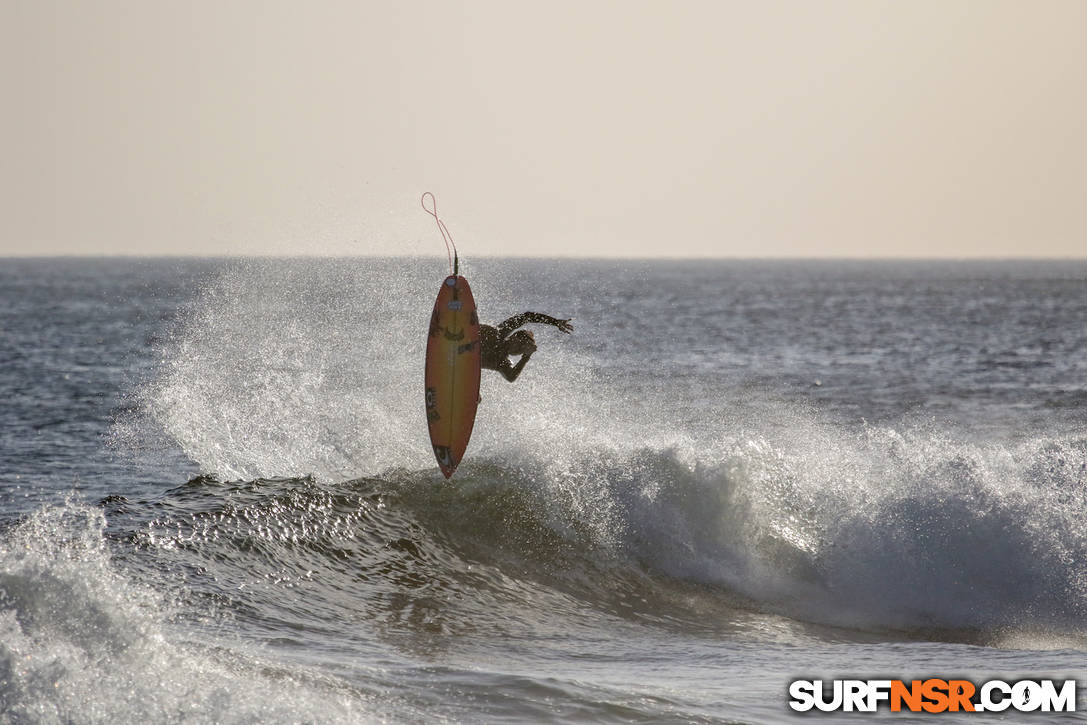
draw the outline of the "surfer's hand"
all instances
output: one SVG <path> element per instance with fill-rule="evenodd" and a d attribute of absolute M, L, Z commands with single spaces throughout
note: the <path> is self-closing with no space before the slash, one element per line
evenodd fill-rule
<path fill-rule="evenodd" d="M 557 320 L 554 325 L 561 331 L 568 334 L 572 332 L 573 328 L 569 320 L 573 318 L 569 318 L 564 320 Z"/>

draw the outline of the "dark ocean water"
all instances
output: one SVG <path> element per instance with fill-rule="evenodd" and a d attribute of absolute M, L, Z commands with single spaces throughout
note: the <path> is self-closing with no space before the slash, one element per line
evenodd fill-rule
<path fill-rule="evenodd" d="M 0 723 L 792 722 L 786 689 L 793 678 L 1048 678 L 1087 680 L 1087 262 L 632 262 L 470 259 L 463 265 L 485 323 L 528 310 L 574 318 L 574 335 L 536 327 L 539 352 L 514 386 L 486 372 L 473 443 L 451 484 L 440 476 L 428 445 L 422 395 L 422 359 L 431 304 L 446 271 L 441 260 L 2 260 L 0 269 Z M 1080 714 L 1005 715 L 1008 720 L 1076 720 Z M 980 722 L 976 716 L 943 714 L 942 722 Z"/>

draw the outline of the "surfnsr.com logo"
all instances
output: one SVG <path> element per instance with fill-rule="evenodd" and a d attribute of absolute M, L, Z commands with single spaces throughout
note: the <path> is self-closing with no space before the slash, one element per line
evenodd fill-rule
<path fill-rule="evenodd" d="M 1076 680 L 1022 680 L 1014 682 L 992 680 L 979 684 L 966 680 L 929 678 L 907 682 L 900 680 L 796 680 L 789 684 L 789 705 L 794 711 L 805 712 L 816 710 L 826 712 L 874 712 L 884 706 L 892 712 L 1000 712 L 1010 709 L 1022 712 L 1072 712 L 1076 710 Z"/>

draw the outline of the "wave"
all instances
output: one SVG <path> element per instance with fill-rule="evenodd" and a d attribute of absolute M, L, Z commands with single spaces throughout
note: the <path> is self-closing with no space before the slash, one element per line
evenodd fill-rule
<path fill-rule="evenodd" d="M 415 621 L 422 627 L 503 626 L 498 611 L 578 619 L 585 603 L 604 612 L 694 623 L 747 610 L 854 630 L 994 641 L 1032 634 L 1080 639 L 1087 607 L 1087 434 L 1073 430 L 1033 434 L 1017 440 L 977 440 L 928 422 L 845 426 L 751 390 L 703 389 L 705 378 L 671 378 L 665 369 L 638 377 L 626 362 L 608 368 L 611 349 L 590 335 L 558 343 L 541 335 L 541 352 L 515 386 L 487 377 L 472 444 L 452 486 L 439 486 L 421 424 L 421 353 L 435 278 L 403 263 L 302 264 L 293 262 L 241 264 L 207 287 L 170 338 L 158 375 L 137 393 L 142 418 L 118 423 L 114 442 L 131 445 L 149 419 L 208 474 L 155 505 L 180 508 L 148 529 L 146 545 L 175 551 L 186 566 L 211 569 L 204 554 L 188 550 L 184 537 L 219 537 L 228 591 L 238 592 L 246 571 L 260 571 L 264 581 L 311 586 L 306 604 L 346 617 L 344 593 L 364 584 L 376 604 L 368 614 L 397 631 Z M 537 301 L 516 297 L 514 290 L 536 289 L 493 269 L 471 274 L 480 309 L 516 311 Z M 270 585 L 262 591 L 288 620 L 308 616 Z M 263 606 L 251 585 L 231 606 L 240 611 Z M 182 503 L 191 495 L 208 510 L 190 512 Z M 245 568 L 230 564 L 243 551 Z"/>
<path fill-rule="evenodd" d="M 527 450 L 495 460 L 469 460 L 452 486 L 432 471 L 389 470 L 383 476 L 328 485 L 313 478 L 224 483 L 204 477 L 170 493 L 154 508 L 161 516 L 139 525 L 141 545 L 175 551 L 190 568 L 214 572 L 215 592 L 245 590 L 228 605 L 233 610 L 276 610 L 280 619 L 382 622 L 388 632 L 457 632 L 468 626 L 508 634 L 532 617 L 592 629 L 597 614 L 673 623 L 686 628 L 727 628 L 751 611 L 866 633 L 998 643 L 1032 637 L 1079 642 L 1087 606 L 1087 492 L 1087 438 L 1036 441 L 1016 449 L 952 442 L 922 428 L 905 434 L 873 427 L 846 439 L 840 431 L 808 428 L 804 450 L 786 450 L 765 439 L 726 443 L 713 448 L 581 449 L 558 467 Z"/>
<path fill-rule="evenodd" d="M 1087 436 L 1052 438 L 1011 446 L 958 442 L 923 426 L 903 432 L 873 427 L 852 434 L 797 419 L 779 439 L 743 436 L 714 445 L 616 448 L 587 443 L 557 460 L 528 445 L 494 460 L 479 455 L 467 461 L 451 485 L 432 470 L 389 469 L 379 476 L 329 483 L 314 477 L 223 482 L 207 475 L 143 500 L 112 496 L 95 508 L 75 501 L 44 507 L 0 536 L 0 704 L 9 722 L 272 721 L 410 718 L 416 704 L 388 699 L 380 672 L 343 678 L 311 667 L 315 651 L 330 663 L 356 661 L 362 652 L 384 661 L 386 644 L 427 657 L 457 641 L 541 642 L 557 632 L 587 641 L 626 625 L 674 628 L 716 637 L 777 617 L 835 627 L 839 639 L 932 637 L 1020 647 L 1082 646 L 1085 607 Z"/>
<path fill-rule="evenodd" d="M 1082 637 L 1087 591 L 1087 436 L 1035 439 L 1016 445 L 957 441 L 926 425 L 902 432 L 873 426 L 853 433 L 797 416 L 775 436 L 740 436 L 713 444 L 677 444 L 664 448 L 604 449 L 584 446 L 558 466 L 548 454 L 531 456 L 516 469 L 542 472 L 517 483 L 540 491 L 535 504 L 545 510 L 550 529 L 568 537 L 571 530 L 583 532 L 596 549 L 627 561 L 655 577 L 717 587 L 746 600 L 748 606 L 806 621 L 862 630 L 894 630 L 926 636 L 963 637 L 994 643 L 1013 632 Z"/>
<path fill-rule="evenodd" d="M 375 699 L 309 669 L 278 665 L 238 642 L 229 648 L 187 638 L 174 625 L 178 603 L 122 571 L 110 557 L 102 510 L 69 500 L 66 504 L 44 507 L 0 536 L 0 723 L 222 722 L 227 723 L 316 720 L 348 723 L 382 711 Z"/>
<path fill-rule="evenodd" d="M 926 428 L 903 434 L 888 428 L 867 429 L 853 436 L 808 425 L 788 449 L 758 438 L 728 445 L 713 454 L 692 458 L 672 453 L 667 480 L 655 497 L 629 497 L 624 518 L 641 537 L 626 540 L 641 562 L 666 574 L 729 587 L 771 609 L 802 619 L 858 629 L 892 629 L 910 632 L 973 635 L 990 643 L 1008 632 L 1060 633 L 1081 638 L 1087 603 L 1087 508 L 1087 438 L 1035 440 L 1015 448 L 951 441 Z"/>

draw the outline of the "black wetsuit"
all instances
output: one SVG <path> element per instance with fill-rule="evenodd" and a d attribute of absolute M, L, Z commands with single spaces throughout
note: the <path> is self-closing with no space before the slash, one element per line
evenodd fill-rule
<path fill-rule="evenodd" d="M 540 313 L 526 312 L 507 319 L 496 327 L 480 325 L 481 358 L 481 368 L 499 371 L 510 382 L 514 382 L 530 358 L 532 353 L 525 353 L 516 365 L 511 364 L 505 343 L 509 336 L 522 326 L 529 323 L 548 324 L 561 328 L 562 320 Z"/>

